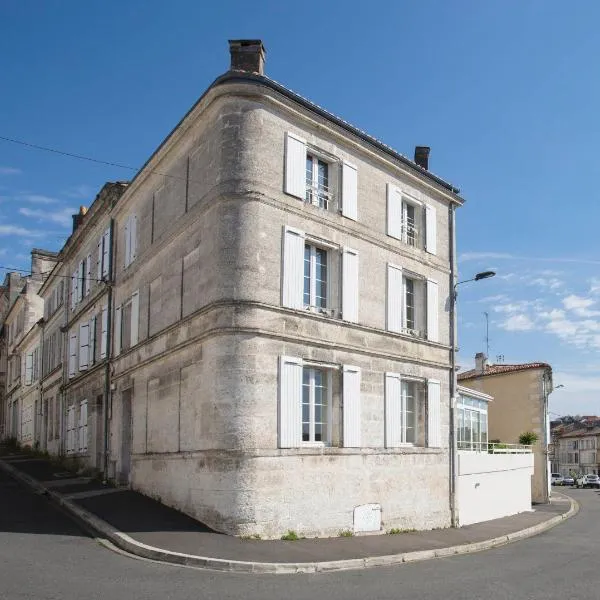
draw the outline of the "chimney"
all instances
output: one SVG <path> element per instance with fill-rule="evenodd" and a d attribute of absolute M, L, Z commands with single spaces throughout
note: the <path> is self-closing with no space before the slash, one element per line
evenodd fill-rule
<path fill-rule="evenodd" d="M 475 370 L 477 374 L 483 374 L 487 368 L 487 358 L 485 354 L 480 352 L 475 355 Z"/>
<path fill-rule="evenodd" d="M 75 215 L 72 215 L 73 223 L 73 233 L 78 228 L 87 212 L 87 208 L 84 206 L 80 206 L 79 213 Z"/>
<path fill-rule="evenodd" d="M 263 75 L 266 50 L 263 45 L 261 40 L 246 40 L 229 40 L 230 53 L 231 57 L 231 63 L 230 70 L 237 71 L 241 71 Z"/>
<path fill-rule="evenodd" d="M 414 154 L 414 162 L 419 166 L 428 171 L 428 164 L 430 149 L 430 147 L 424 146 L 416 146 Z"/>

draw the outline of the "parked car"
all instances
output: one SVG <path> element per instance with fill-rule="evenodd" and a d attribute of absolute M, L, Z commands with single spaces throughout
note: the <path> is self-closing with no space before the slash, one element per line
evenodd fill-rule
<path fill-rule="evenodd" d="M 552 473 L 551 476 L 551 484 L 554 485 L 563 485 L 564 481 L 564 478 L 562 474 L 558 473 Z"/>
<path fill-rule="evenodd" d="M 600 488 L 600 479 L 598 475 L 592 474 L 587 474 L 580 477 L 576 479 L 576 486 L 579 488 L 592 488 L 590 487 Z"/>
<path fill-rule="evenodd" d="M 563 479 L 562 485 L 565 486 L 571 486 L 575 485 L 575 481 L 573 477 L 571 476 L 564 476 Z"/>

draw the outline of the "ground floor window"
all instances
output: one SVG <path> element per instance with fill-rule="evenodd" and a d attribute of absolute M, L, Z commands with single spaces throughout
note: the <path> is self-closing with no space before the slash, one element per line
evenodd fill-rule
<path fill-rule="evenodd" d="M 460 395 L 457 406 L 457 443 L 458 449 L 467 450 L 487 450 L 488 434 L 488 420 L 487 401 L 473 398 L 464 395 Z"/>

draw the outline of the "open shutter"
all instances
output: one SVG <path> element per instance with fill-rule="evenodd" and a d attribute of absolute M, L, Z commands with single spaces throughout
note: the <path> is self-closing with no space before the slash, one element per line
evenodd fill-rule
<path fill-rule="evenodd" d="M 437 252 L 437 230 L 436 211 L 435 207 L 428 205 L 425 206 L 426 222 L 426 251 L 431 254 L 435 255 Z"/>
<path fill-rule="evenodd" d="M 300 199 L 304 200 L 306 195 L 306 141 L 292 133 L 288 132 L 285 139 L 285 192 Z"/>
<path fill-rule="evenodd" d="M 85 262 L 86 261 L 82 260 L 79 262 L 78 271 L 77 296 L 78 303 L 83 299 L 84 290 L 85 270 Z"/>
<path fill-rule="evenodd" d="M 358 304 L 359 292 L 358 288 L 359 282 L 359 265 L 358 252 L 350 248 L 344 248 L 343 253 L 342 295 L 342 316 L 344 320 L 355 323 L 358 321 Z"/>
<path fill-rule="evenodd" d="M 72 452 L 74 449 L 74 406 L 70 406 L 67 412 L 67 452 Z"/>
<path fill-rule="evenodd" d="M 103 239 L 103 237 L 101 237 L 98 242 L 97 249 L 97 279 L 99 282 L 102 278 L 102 271 L 103 249 L 102 245 Z"/>
<path fill-rule="evenodd" d="M 435 342 L 439 342 L 439 310 L 438 285 L 436 281 L 427 279 L 427 339 Z"/>
<path fill-rule="evenodd" d="M 292 357 L 280 356 L 279 419 L 279 448 L 294 448 L 301 446 L 302 418 L 302 360 Z"/>
<path fill-rule="evenodd" d="M 102 259 L 102 278 L 108 278 L 110 274 L 111 256 L 111 231 L 110 227 L 105 230 L 103 235 L 102 242 L 102 250 L 103 254 Z"/>
<path fill-rule="evenodd" d="M 394 332 L 401 332 L 402 328 L 402 310 L 403 304 L 402 299 L 403 291 L 402 268 L 388 263 L 387 272 L 387 330 Z"/>
<path fill-rule="evenodd" d="M 86 261 L 86 267 L 85 290 L 85 296 L 89 295 L 91 289 L 92 269 L 92 254 L 88 254 Z"/>
<path fill-rule="evenodd" d="M 33 353 L 27 353 L 25 363 L 25 385 L 31 385 L 33 378 Z"/>
<path fill-rule="evenodd" d="M 129 244 L 130 258 L 130 263 L 134 261 L 137 255 L 137 215 L 131 215 L 129 222 L 129 236 L 130 240 Z"/>
<path fill-rule="evenodd" d="M 401 378 L 399 374 L 393 373 L 385 373 L 385 445 L 388 449 L 402 445 L 402 409 L 401 386 Z"/>
<path fill-rule="evenodd" d="M 427 438 L 429 447 L 442 447 L 441 424 L 441 386 L 439 381 L 435 380 L 429 379 L 427 383 L 428 389 L 427 399 L 428 417 L 428 433 Z"/>
<path fill-rule="evenodd" d="M 122 336 L 122 310 L 121 306 L 117 306 L 115 310 L 114 333 L 114 348 L 115 356 L 120 354 L 121 350 Z"/>
<path fill-rule="evenodd" d="M 83 400 L 80 404 L 80 411 L 79 434 L 79 452 L 87 451 L 87 438 L 88 420 L 87 407 L 88 403 L 87 400 Z"/>
<path fill-rule="evenodd" d="M 305 241 L 304 232 L 288 227 L 284 227 L 283 275 L 282 304 L 287 307 L 297 309 L 302 309 L 304 305 L 303 299 L 304 285 L 304 249 Z"/>
<path fill-rule="evenodd" d="M 87 370 L 89 361 L 88 354 L 89 356 L 89 322 L 81 323 L 79 327 L 79 371 Z"/>
<path fill-rule="evenodd" d="M 78 299 L 78 275 L 76 270 L 71 277 L 71 309 L 74 311 L 76 307 Z"/>
<path fill-rule="evenodd" d="M 342 215 L 353 220 L 357 220 L 357 168 L 353 165 L 343 161 L 342 168 Z"/>
<path fill-rule="evenodd" d="M 102 359 L 106 358 L 107 354 L 107 350 L 108 322 L 108 307 L 103 305 L 101 315 L 101 331 L 100 354 L 100 358 Z"/>
<path fill-rule="evenodd" d="M 344 364 L 343 369 L 343 447 L 361 447 L 361 399 L 360 394 L 361 376 L 361 372 L 360 368 Z"/>
<path fill-rule="evenodd" d="M 130 258 L 131 252 L 130 237 L 129 233 L 130 229 L 130 216 L 128 216 L 124 223 L 124 266 L 128 267 L 131 261 Z"/>
<path fill-rule="evenodd" d="M 69 378 L 75 377 L 76 372 L 77 364 L 77 334 L 71 334 L 69 341 Z"/>
<path fill-rule="evenodd" d="M 89 324 L 89 339 L 88 362 L 89 366 L 91 366 L 95 363 L 96 357 L 96 348 L 95 350 L 96 342 L 96 318 L 95 316 L 90 319 Z"/>
<path fill-rule="evenodd" d="M 139 290 L 132 293 L 131 306 L 131 326 L 130 345 L 134 346 L 138 343 L 139 333 Z"/>
<path fill-rule="evenodd" d="M 402 239 L 402 203 L 400 191 L 398 187 L 388 182 L 387 187 L 387 234 L 397 239 Z"/>

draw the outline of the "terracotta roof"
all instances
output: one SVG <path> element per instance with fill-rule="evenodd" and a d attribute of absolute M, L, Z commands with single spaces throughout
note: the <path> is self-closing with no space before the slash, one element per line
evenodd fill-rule
<path fill-rule="evenodd" d="M 513 364 L 508 364 L 488 365 L 483 373 L 479 373 L 474 369 L 457 374 L 458 381 L 491 375 L 494 375 L 531 369 L 542 368 L 552 368 L 549 364 L 541 362 L 531 362 L 533 363 Z"/>
<path fill-rule="evenodd" d="M 594 427 L 583 427 L 579 429 L 569 432 L 559 434 L 559 438 L 583 437 L 583 436 L 598 435 L 600 434 L 600 426 L 596 426 Z"/>

